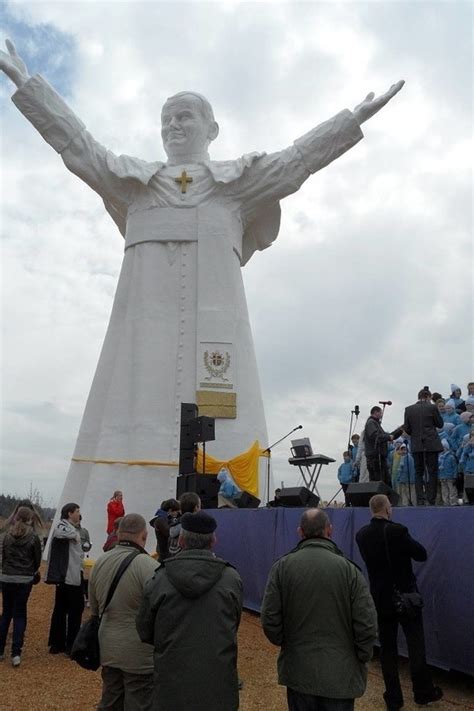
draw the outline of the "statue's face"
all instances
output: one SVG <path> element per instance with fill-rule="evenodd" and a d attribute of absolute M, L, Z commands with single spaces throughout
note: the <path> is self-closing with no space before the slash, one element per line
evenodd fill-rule
<path fill-rule="evenodd" d="M 212 123 L 203 116 L 200 100 L 192 95 L 185 95 L 166 101 L 162 111 L 162 127 L 161 132 L 164 148 L 169 158 L 178 158 L 185 159 L 189 155 L 201 153 L 206 150 L 211 139 L 211 131 Z"/>

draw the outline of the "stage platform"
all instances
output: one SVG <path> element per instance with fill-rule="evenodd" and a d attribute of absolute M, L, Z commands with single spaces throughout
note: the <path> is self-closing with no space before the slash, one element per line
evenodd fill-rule
<path fill-rule="evenodd" d="M 398 507 L 394 509 L 393 520 L 407 526 L 412 536 L 427 548 L 428 560 L 424 563 L 413 563 L 424 602 L 424 621 L 428 663 L 441 668 L 457 670 L 474 676 L 474 506 L 448 508 L 438 507 L 412 508 Z M 216 553 L 234 565 L 244 581 L 244 607 L 259 612 L 268 573 L 274 561 L 294 547 L 299 542 L 296 530 L 303 509 L 297 508 L 222 509 L 210 511 L 218 521 Z M 355 533 L 370 520 L 369 510 L 365 508 L 332 509 L 328 507 L 327 512 L 333 524 L 333 539 L 343 552 L 366 572 L 355 541 Z M 400 636 L 400 653 L 406 653 L 404 639 Z"/>

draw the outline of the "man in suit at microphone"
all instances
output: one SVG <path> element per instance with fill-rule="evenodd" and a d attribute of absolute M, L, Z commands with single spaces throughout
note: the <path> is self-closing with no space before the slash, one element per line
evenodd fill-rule
<path fill-rule="evenodd" d="M 382 408 L 377 405 L 371 408 L 369 417 L 365 425 L 364 432 L 364 444 L 370 481 L 382 481 L 390 486 L 390 476 L 387 464 L 388 446 L 388 442 L 393 441 L 393 436 L 383 430 L 381 423 L 383 414 Z"/>
<path fill-rule="evenodd" d="M 415 486 L 417 506 L 425 505 L 426 501 L 430 505 L 435 505 L 436 501 L 438 476 L 438 453 L 444 450 L 436 430 L 443 427 L 443 420 L 437 407 L 431 401 L 431 393 L 426 385 L 418 394 L 418 401 L 405 409 L 404 431 L 411 437 L 411 450 L 415 465 Z"/>

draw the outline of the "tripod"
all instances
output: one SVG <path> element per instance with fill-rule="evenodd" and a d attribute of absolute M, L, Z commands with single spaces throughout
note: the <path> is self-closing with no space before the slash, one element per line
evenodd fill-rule
<path fill-rule="evenodd" d="M 267 499 L 266 504 L 268 505 L 270 498 L 270 490 L 271 468 L 271 452 L 273 448 L 284 440 L 297 430 L 302 429 L 302 425 L 299 425 L 286 434 L 271 445 L 266 448 L 263 452 L 268 454 L 267 464 L 266 481 L 266 487 Z"/>
<path fill-rule="evenodd" d="M 359 406 L 355 405 L 353 410 L 351 410 L 350 422 L 349 429 L 347 450 L 351 453 L 351 438 L 354 432 L 358 419 L 360 412 Z M 341 485 L 332 498 L 328 501 L 327 506 L 329 506 L 342 490 L 342 486 Z"/>

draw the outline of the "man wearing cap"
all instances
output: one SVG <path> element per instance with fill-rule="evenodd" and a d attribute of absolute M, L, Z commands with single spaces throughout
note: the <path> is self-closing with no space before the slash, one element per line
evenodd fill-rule
<path fill-rule="evenodd" d="M 404 431 L 411 437 L 411 450 L 414 460 L 416 473 L 415 486 L 417 505 L 425 505 L 425 498 L 427 504 L 432 505 L 436 503 L 438 477 L 438 454 L 444 450 L 437 432 L 437 428 L 442 428 L 444 423 L 437 406 L 431 403 L 431 393 L 428 388 L 424 388 L 418 392 L 418 401 L 405 409 Z"/>
<path fill-rule="evenodd" d="M 242 608 L 242 581 L 237 571 L 227 562 L 215 556 L 211 549 L 216 542 L 215 531 L 217 525 L 215 519 L 203 511 L 182 515 L 179 543 L 182 550 L 175 556 L 164 561 L 146 585 L 136 624 L 141 640 L 154 645 L 154 708 L 160 711 L 175 711 L 179 709 L 192 709 L 196 711 L 232 711 L 239 707 L 237 667 L 237 634 Z"/>

